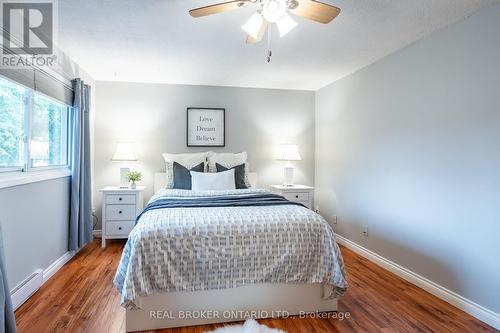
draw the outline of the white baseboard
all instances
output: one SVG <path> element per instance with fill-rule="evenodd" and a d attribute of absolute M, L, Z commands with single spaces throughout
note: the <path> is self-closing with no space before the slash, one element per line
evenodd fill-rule
<path fill-rule="evenodd" d="M 102 238 L 102 230 L 93 230 L 93 236 L 96 238 Z"/>
<path fill-rule="evenodd" d="M 445 301 L 495 328 L 500 330 L 500 314 L 494 312 L 446 288 L 435 283 L 424 277 L 401 266 L 341 236 L 336 235 L 338 243 L 345 246 L 360 255 L 366 258 L 376 264 L 388 270 L 409 282 L 423 289 L 437 297 Z"/>
<path fill-rule="evenodd" d="M 16 310 L 20 306 L 34 294 L 43 284 L 43 271 L 40 269 L 38 269 L 29 276 L 11 291 L 11 299 L 14 310 Z"/>
<path fill-rule="evenodd" d="M 69 251 L 53 262 L 49 267 L 42 271 L 42 269 L 38 269 L 12 290 L 11 293 L 12 302 L 14 310 L 18 308 L 26 301 L 44 284 L 65 264 L 75 255 L 76 251 Z"/>
<path fill-rule="evenodd" d="M 69 251 L 52 263 L 48 268 L 43 271 L 43 283 L 47 282 L 55 273 L 71 259 L 73 258 L 76 252 L 74 251 Z"/>

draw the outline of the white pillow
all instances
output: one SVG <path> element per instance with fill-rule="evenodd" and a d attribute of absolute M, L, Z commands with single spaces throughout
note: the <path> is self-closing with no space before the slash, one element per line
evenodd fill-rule
<path fill-rule="evenodd" d="M 177 154 L 163 153 L 162 155 L 165 161 L 166 169 L 166 178 L 167 176 L 166 187 L 168 189 L 172 189 L 174 185 L 173 174 L 173 162 L 176 162 L 180 164 L 189 169 L 193 168 L 201 163 L 206 163 L 208 152 L 201 153 L 193 153 Z"/>
<path fill-rule="evenodd" d="M 209 172 L 216 172 L 216 163 L 217 163 L 227 168 L 231 168 L 239 165 L 247 163 L 247 152 L 237 153 L 216 153 L 210 151 L 207 155 L 208 162 L 209 166 Z"/>
<path fill-rule="evenodd" d="M 248 188 L 252 187 L 248 178 L 249 169 L 249 165 L 247 161 L 247 152 L 235 153 L 217 153 L 209 151 L 207 155 L 208 165 L 208 172 L 217 172 L 216 165 L 217 163 L 227 168 L 232 168 L 241 164 L 245 164 L 245 182 Z"/>
<path fill-rule="evenodd" d="M 230 169 L 230 170 L 222 172 L 216 173 L 205 173 L 190 171 L 191 176 L 192 190 L 195 191 L 227 190 L 232 190 L 236 189 L 235 182 L 234 169 Z"/>

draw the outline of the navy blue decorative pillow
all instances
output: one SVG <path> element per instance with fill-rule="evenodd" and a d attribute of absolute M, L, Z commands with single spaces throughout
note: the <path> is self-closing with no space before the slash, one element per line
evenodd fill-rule
<path fill-rule="evenodd" d="M 205 166 L 203 162 L 190 169 L 190 170 L 178 163 L 174 161 L 173 166 L 173 176 L 174 184 L 173 189 L 181 189 L 190 190 L 192 189 L 192 185 L 190 171 L 200 172 L 204 172 Z"/>
<path fill-rule="evenodd" d="M 227 168 L 217 163 L 216 164 L 216 168 L 217 172 L 227 171 L 231 169 L 235 169 L 235 183 L 236 189 L 248 189 L 248 188 L 245 182 L 245 164 L 242 164 L 231 168 Z"/>

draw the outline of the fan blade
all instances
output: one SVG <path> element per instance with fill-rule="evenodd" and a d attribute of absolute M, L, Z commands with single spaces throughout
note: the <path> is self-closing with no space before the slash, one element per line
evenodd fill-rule
<path fill-rule="evenodd" d="M 296 9 L 291 9 L 291 12 L 296 15 L 318 22 L 325 24 L 329 23 L 340 14 L 340 9 L 334 6 L 327 4 L 314 0 L 298 0 L 299 4 Z"/>
<path fill-rule="evenodd" d="M 215 14 L 232 10 L 248 5 L 248 0 L 232 0 L 234 1 L 229 1 L 217 4 L 211 5 L 190 10 L 189 13 L 192 17 L 200 17 Z"/>
<path fill-rule="evenodd" d="M 247 36 L 246 43 L 248 44 L 252 44 L 259 43 L 262 39 L 264 35 L 267 30 L 268 25 L 269 24 L 265 21 L 264 20 L 260 28 L 257 38 L 255 38 L 250 35 Z"/>

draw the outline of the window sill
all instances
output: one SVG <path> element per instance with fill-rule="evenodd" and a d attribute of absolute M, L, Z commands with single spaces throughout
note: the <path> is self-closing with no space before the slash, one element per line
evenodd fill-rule
<path fill-rule="evenodd" d="M 0 189 L 33 183 L 38 182 L 50 180 L 60 178 L 69 177 L 71 174 L 70 170 L 66 169 L 58 169 L 56 170 L 37 171 L 29 172 L 24 172 L 10 173 L 0 174 Z"/>

